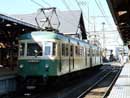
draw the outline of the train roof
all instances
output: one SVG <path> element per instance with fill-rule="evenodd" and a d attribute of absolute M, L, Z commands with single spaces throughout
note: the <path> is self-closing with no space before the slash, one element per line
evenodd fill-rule
<path fill-rule="evenodd" d="M 64 35 L 60 33 L 47 31 L 34 31 L 34 32 L 23 34 L 19 36 L 19 40 L 32 39 L 36 38 L 39 39 L 43 39 L 41 40 L 46 39 L 50 39 L 63 40 L 67 42 L 71 41 L 69 42 L 73 43 L 79 43 L 80 45 L 85 44 L 87 43 L 88 45 L 88 43 L 82 40 L 77 39 L 70 37 Z"/>

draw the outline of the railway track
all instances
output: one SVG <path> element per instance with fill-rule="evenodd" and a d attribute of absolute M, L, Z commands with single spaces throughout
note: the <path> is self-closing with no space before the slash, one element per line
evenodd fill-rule
<path fill-rule="evenodd" d="M 90 87 L 87 89 L 79 96 L 76 98 L 106 98 L 110 91 L 113 85 L 118 77 L 120 73 L 122 68 L 118 68 L 120 69 L 114 69 L 111 71 L 107 73 L 100 79 L 96 82 Z"/>

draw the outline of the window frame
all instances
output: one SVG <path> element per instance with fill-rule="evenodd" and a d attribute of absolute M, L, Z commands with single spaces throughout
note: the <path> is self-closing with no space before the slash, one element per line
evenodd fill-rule
<path fill-rule="evenodd" d="M 39 48 L 40 47 L 39 44 L 42 45 L 41 47 L 41 51 L 42 55 L 36 55 L 39 57 L 43 56 L 43 45 L 42 42 L 35 42 L 31 41 L 33 42 L 26 42 L 26 52 L 25 56 L 29 57 L 36 56 L 34 55 L 28 55 L 28 44 L 38 44 Z"/>

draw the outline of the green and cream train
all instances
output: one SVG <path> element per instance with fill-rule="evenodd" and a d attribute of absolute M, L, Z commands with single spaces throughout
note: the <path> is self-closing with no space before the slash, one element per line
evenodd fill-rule
<path fill-rule="evenodd" d="M 54 79 L 58 77 L 64 76 L 70 74 L 74 74 L 77 72 L 85 70 L 89 68 L 101 65 L 102 63 L 101 49 L 100 47 L 95 45 L 91 45 L 87 42 L 72 38 L 58 33 L 46 31 L 37 31 L 35 32 L 27 33 L 19 36 L 19 56 L 18 60 L 19 66 L 18 71 L 18 75 L 24 79 L 28 80 L 29 81 L 33 81 L 33 79 L 40 81 L 46 82 L 48 78 L 49 79 Z"/>

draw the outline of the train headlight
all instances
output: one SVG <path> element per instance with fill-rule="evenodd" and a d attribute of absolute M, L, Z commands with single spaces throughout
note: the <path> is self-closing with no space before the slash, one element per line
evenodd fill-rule
<path fill-rule="evenodd" d="M 19 68 L 23 68 L 24 67 L 22 63 L 21 65 L 20 63 Z"/>
<path fill-rule="evenodd" d="M 48 63 L 47 65 L 46 63 L 45 68 L 48 69 L 49 67 Z"/>
<path fill-rule="evenodd" d="M 49 69 L 49 65 L 47 63 L 45 66 L 45 70 L 48 71 Z"/>

